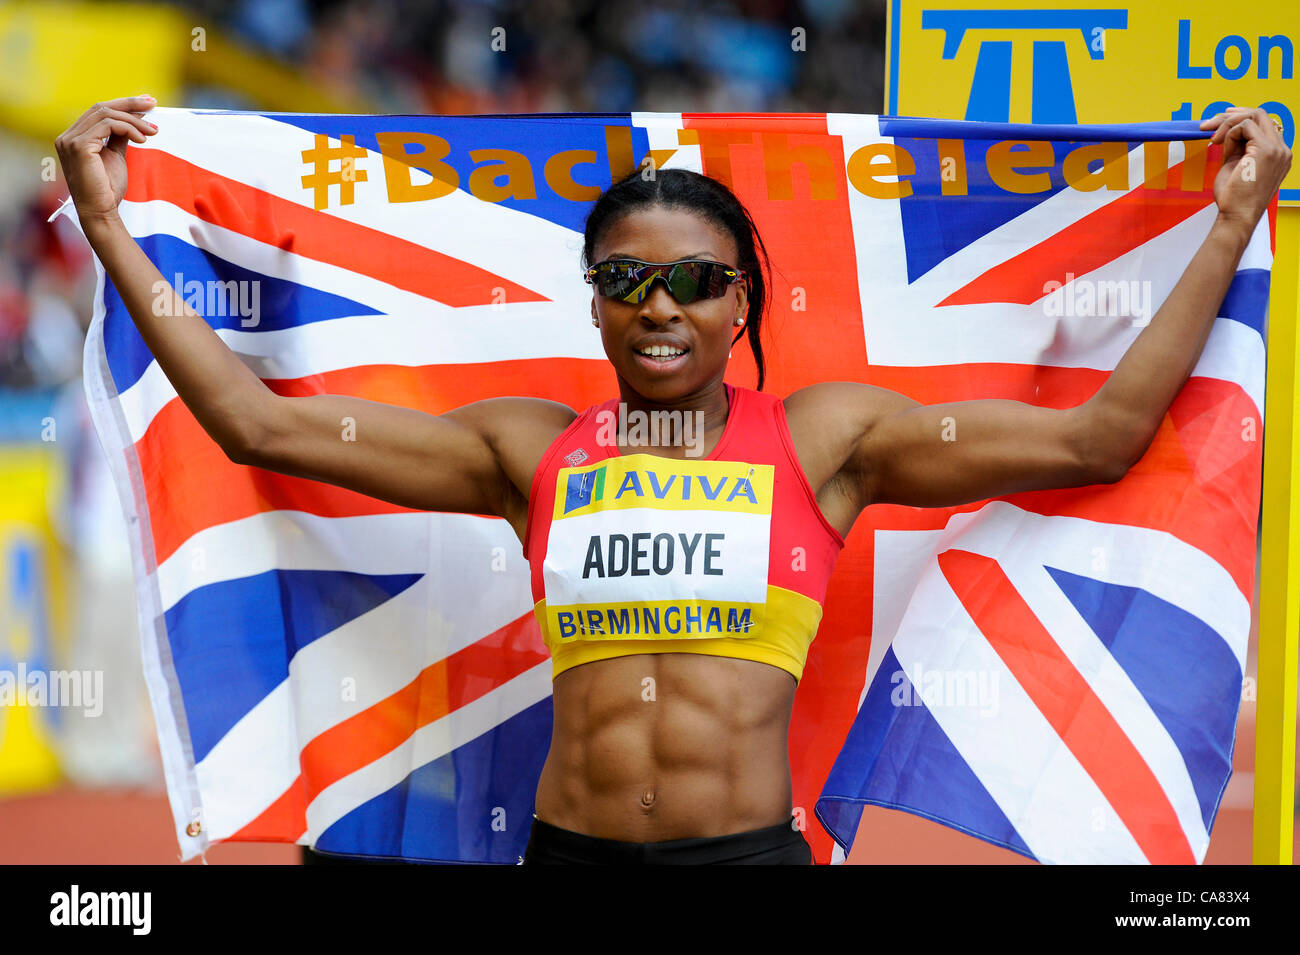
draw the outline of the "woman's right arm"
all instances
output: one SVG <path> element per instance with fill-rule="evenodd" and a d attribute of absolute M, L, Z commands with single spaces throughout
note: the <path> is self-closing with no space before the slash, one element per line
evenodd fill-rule
<path fill-rule="evenodd" d="M 557 403 L 526 398 L 503 398 L 477 402 L 438 416 L 363 399 L 330 395 L 288 399 L 272 392 L 173 289 L 127 231 L 116 209 L 126 188 L 126 140 L 142 142 L 157 129 L 142 116 L 155 105 L 151 99 L 133 97 L 95 105 L 56 140 L 56 147 L 85 234 L 155 359 L 198 422 L 232 461 L 339 485 L 407 507 L 503 516 L 521 533 L 532 472 L 546 447 L 573 419 L 574 411 Z"/>

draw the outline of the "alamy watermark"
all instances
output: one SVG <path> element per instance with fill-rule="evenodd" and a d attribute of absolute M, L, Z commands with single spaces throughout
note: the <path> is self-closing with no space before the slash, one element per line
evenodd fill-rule
<path fill-rule="evenodd" d="M 240 326 L 246 328 L 256 327 L 260 322 L 260 280 L 192 280 L 186 281 L 181 273 L 176 273 L 170 286 L 162 279 L 153 284 L 153 314 L 160 317 L 171 314 L 169 291 L 173 291 L 193 310 L 206 318 L 234 316 L 241 317 Z"/>
<path fill-rule="evenodd" d="M 63 707 L 83 708 L 89 717 L 99 717 L 103 710 L 103 672 L 99 670 L 72 671 L 36 669 L 28 670 L 25 663 L 20 661 L 16 670 L 0 669 L 0 706 Z"/>
<path fill-rule="evenodd" d="M 624 402 L 619 402 L 617 414 L 609 409 L 596 414 L 597 430 L 595 440 L 598 445 L 606 447 L 685 447 L 686 457 L 698 457 L 703 453 L 704 435 L 703 412 L 698 410 L 644 411 L 636 409 L 629 410 Z"/>
<path fill-rule="evenodd" d="M 149 935 L 151 930 L 151 891 L 84 891 L 74 883 L 67 892 L 56 892 L 51 897 L 50 924 L 54 926 L 114 926 L 129 927 L 134 935 Z"/>
<path fill-rule="evenodd" d="M 1045 314 L 1052 317 L 1092 317 L 1097 316 L 1130 317 L 1134 326 L 1145 326 L 1149 322 L 1152 312 L 1152 283 L 1146 280 L 1108 281 L 1077 279 L 1074 273 L 1067 271 L 1064 283 L 1052 280 L 1043 285 L 1044 297 L 1042 301 Z"/>
<path fill-rule="evenodd" d="M 926 668 L 918 660 L 909 671 L 895 670 L 889 679 L 894 685 L 890 699 L 894 706 L 924 706 L 935 708 L 973 707 L 978 709 L 981 716 L 996 716 L 999 706 L 999 675 L 996 671 Z"/>

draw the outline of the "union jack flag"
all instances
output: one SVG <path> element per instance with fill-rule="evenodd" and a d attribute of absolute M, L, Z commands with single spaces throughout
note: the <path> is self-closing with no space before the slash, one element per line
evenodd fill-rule
<path fill-rule="evenodd" d="M 276 393 L 348 394 L 438 413 L 493 395 L 536 395 L 582 409 L 616 394 L 616 383 L 588 319 L 590 292 L 579 271 L 583 221 L 598 191 L 633 168 L 689 168 L 726 180 L 751 210 L 773 260 L 767 390 L 782 395 L 821 380 L 860 381 L 891 388 L 924 403 L 996 397 L 1067 408 L 1090 398 L 1175 284 L 1213 221 L 1216 154 L 1193 124 L 1033 127 L 835 114 L 606 114 L 450 117 L 281 114 L 157 109 L 158 136 L 131 148 L 123 221 L 162 273 Z M 951 508 L 869 507 L 839 560 L 796 699 L 790 735 L 795 804 L 819 861 L 843 859 L 867 802 L 918 813 L 1045 862 L 1200 862 L 1229 772 L 1250 623 L 1261 465 L 1265 317 L 1271 256 L 1267 221 L 1251 242 L 1200 359 L 1142 461 L 1116 485 L 1020 494 Z M 231 464 L 179 400 L 102 273 L 85 359 L 87 392 L 132 528 L 145 658 L 178 839 L 185 859 L 222 840 L 294 842 L 339 854 L 513 864 L 522 854 L 551 727 L 550 667 L 532 612 L 528 569 L 509 525 L 493 517 L 409 511 L 344 489 Z M 754 362 L 737 347 L 728 378 L 752 387 Z"/>

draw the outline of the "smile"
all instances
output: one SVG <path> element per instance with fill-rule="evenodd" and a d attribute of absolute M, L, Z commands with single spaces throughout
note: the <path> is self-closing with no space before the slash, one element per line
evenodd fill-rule
<path fill-rule="evenodd" d="M 685 354 L 689 350 L 678 346 L 662 345 L 652 345 L 633 349 L 640 355 L 658 360 L 667 361 Z"/>

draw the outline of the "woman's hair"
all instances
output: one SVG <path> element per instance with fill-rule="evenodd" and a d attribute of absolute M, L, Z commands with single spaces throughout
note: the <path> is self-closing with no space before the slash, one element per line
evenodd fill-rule
<path fill-rule="evenodd" d="M 624 216 L 638 209 L 654 206 L 690 211 L 732 235 L 738 250 L 739 261 L 733 264 L 746 272 L 749 278 L 748 311 L 745 329 L 737 333 L 733 343 L 743 334 L 747 336 L 757 366 L 759 391 L 764 387 L 765 366 L 760 339 L 760 327 L 768 305 L 767 282 L 770 266 L 766 250 L 750 213 L 728 187 L 717 180 L 683 169 L 654 170 L 654 177 L 644 178 L 638 169 L 612 185 L 596 201 L 586 220 L 582 264 L 584 269 L 590 266 L 595 246 L 607 229 Z"/>

